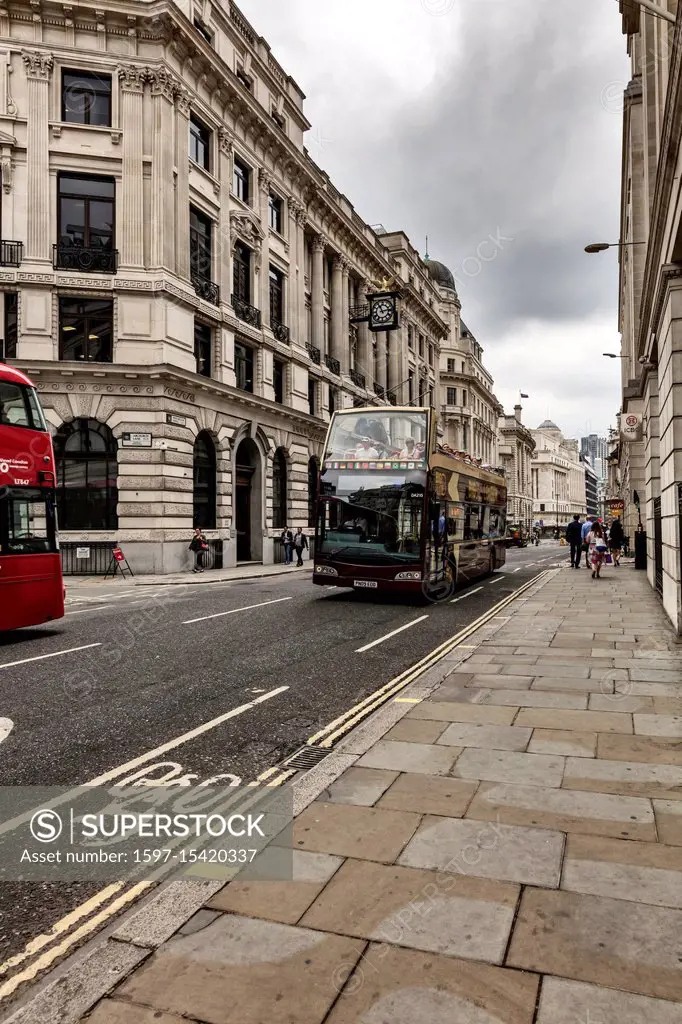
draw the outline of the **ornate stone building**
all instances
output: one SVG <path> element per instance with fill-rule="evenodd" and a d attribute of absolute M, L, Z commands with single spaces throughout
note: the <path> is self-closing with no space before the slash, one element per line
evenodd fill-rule
<path fill-rule="evenodd" d="M 499 418 L 498 425 L 499 440 L 498 445 L 499 465 L 504 469 L 507 487 L 507 522 L 523 524 L 529 531 L 533 525 L 532 461 L 536 448 L 536 443 L 530 430 L 522 424 L 522 405 L 515 405 L 513 415 L 504 415 Z"/>
<path fill-rule="evenodd" d="M 586 515 L 586 503 L 585 467 L 580 458 L 578 441 L 564 438 L 560 428 L 550 420 L 546 420 L 536 429 L 531 432 L 536 447 L 531 466 L 531 486 L 533 498 L 533 521 L 543 521 L 545 531 L 566 525 L 574 514 Z"/>
<path fill-rule="evenodd" d="M 3 192 L 0 255 L 4 357 L 22 367 L 36 381 L 54 437 L 59 469 L 59 506 L 63 548 L 119 542 L 136 570 L 164 572 L 183 567 L 193 523 L 205 528 L 217 564 L 276 558 L 275 539 L 286 525 L 313 525 L 310 504 L 328 414 L 346 405 L 410 400 L 410 386 L 436 402 L 438 354 L 448 328 L 439 311 L 440 296 L 404 235 L 379 236 L 356 212 L 304 150 L 303 93 L 233 4 L 122 1 L 74 8 L 51 0 L 6 3 L 0 10 L 0 166 Z M 403 291 L 401 331 L 371 335 L 363 318 L 367 292 L 392 282 Z"/>
<path fill-rule="evenodd" d="M 682 5 L 675 0 L 656 0 L 660 14 L 641 8 L 635 0 L 622 0 L 622 26 L 631 60 L 632 78 L 624 94 L 623 158 L 621 199 L 619 325 L 622 335 L 622 402 L 619 419 L 620 437 L 613 439 L 610 451 L 609 496 L 624 500 L 625 529 L 632 543 L 639 518 L 633 495 L 637 492 L 647 536 L 649 581 L 661 595 L 666 611 L 678 631 L 682 631 L 682 573 L 681 568 L 682 514 Z"/>
<path fill-rule="evenodd" d="M 483 365 L 483 350 L 461 318 L 461 306 L 452 272 L 444 264 L 427 258 L 425 264 L 428 274 L 438 291 L 440 300 L 440 313 L 449 330 L 441 345 L 439 369 L 440 385 L 440 416 L 444 441 L 454 449 L 465 451 L 485 464 L 497 467 L 499 463 L 497 448 L 497 422 L 504 409 L 493 392 L 493 378 Z"/>

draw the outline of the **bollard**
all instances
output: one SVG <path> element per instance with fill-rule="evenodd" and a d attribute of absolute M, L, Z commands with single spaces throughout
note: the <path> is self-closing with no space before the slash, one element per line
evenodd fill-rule
<path fill-rule="evenodd" d="M 635 542 L 634 546 L 635 560 L 635 569 L 642 570 L 646 570 L 647 566 L 647 536 L 645 531 L 638 529 L 635 533 Z"/>

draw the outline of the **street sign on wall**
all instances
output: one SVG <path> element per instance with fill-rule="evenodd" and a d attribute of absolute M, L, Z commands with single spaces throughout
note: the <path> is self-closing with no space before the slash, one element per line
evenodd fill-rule
<path fill-rule="evenodd" d="M 611 499 L 605 501 L 605 508 L 608 514 L 612 517 L 622 517 L 624 512 L 625 504 L 622 499 Z"/>
<path fill-rule="evenodd" d="M 630 442 L 641 441 L 643 436 L 643 426 L 641 414 L 628 413 L 621 421 L 621 435 L 622 439 Z"/>

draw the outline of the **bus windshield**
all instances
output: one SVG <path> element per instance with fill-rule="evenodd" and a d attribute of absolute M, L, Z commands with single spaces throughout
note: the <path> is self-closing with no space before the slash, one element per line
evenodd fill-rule
<path fill-rule="evenodd" d="M 57 551 L 55 506 L 53 493 L 37 488 L 18 488 L 9 487 L 0 489 L 0 555 L 29 555 L 43 553 L 53 553 Z"/>
<path fill-rule="evenodd" d="M 427 412 L 422 411 L 394 410 L 388 409 L 354 410 L 335 414 L 330 428 L 325 460 L 348 459 L 366 459 L 387 458 L 422 462 L 427 458 L 428 428 Z"/>
<path fill-rule="evenodd" d="M 418 562 L 420 558 L 420 541 L 424 504 L 424 484 L 420 482 L 409 482 L 402 476 L 366 472 L 361 474 L 339 474 L 336 484 L 323 483 L 319 508 L 318 537 L 318 553 L 357 564 Z"/>
<path fill-rule="evenodd" d="M 12 381 L 0 379 L 0 425 L 5 426 L 22 427 L 35 430 L 46 431 L 47 427 L 39 404 L 34 389 Z"/>

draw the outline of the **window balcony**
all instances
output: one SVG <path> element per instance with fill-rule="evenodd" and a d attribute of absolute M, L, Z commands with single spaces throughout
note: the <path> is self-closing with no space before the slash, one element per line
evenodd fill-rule
<path fill-rule="evenodd" d="M 340 361 L 334 358 L 327 354 L 325 357 L 325 365 L 332 373 L 336 375 L 340 375 Z"/>
<path fill-rule="evenodd" d="M 381 398 L 385 397 L 385 390 L 383 386 L 375 382 L 374 385 L 374 391 L 377 396 Z"/>
<path fill-rule="evenodd" d="M 231 302 L 237 318 L 254 327 L 260 329 L 261 327 L 261 314 L 260 310 L 250 305 L 238 296 L 232 293 Z"/>
<path fill-rule="evenodd" d="M 358 305 L 349 307 L 349 323 L 359 323 L 368 321 L 369 317 L 369 303 Z"/>
<path fill-rule="evenodd" d="M 286 344 L 290 344 L 290 331 L 289 327 L 276 320 L 272 320 L 272 331 L 276 340 Z"/>
<path fill-rule="evenodd" d="M 74 271 L 82 273 L 97 273 L 116 274 L 118 267 L 119 250 L 115 249 L 106 249 L 96 246 L 83 246 L 65 243 L 53 244 L 53 269 L 58 270 Z"/>
<path fill-rule="evenodd" d="M 197 295 L 206 301 L 216 306 L 220 305 L 220 290 L 219 285 L 198 274 L 191 273 L 191 281 Z"/>
<path fill-rule="evenodd" d="M 365 388 L 365 376 L 358 371 L 354 369 L 350 369 L 349 374 L 351 381 L 357 386 L 361 388 Z"/>
<path fill-rule="evenodd" d="M 23 242 L 6 240 L 0 240 L 0 266 L 17 267 L 21 264 L 23 257 Z"/>
<path fill-rule="evenodd" d="M 305 346 L 311 361 L 319 366 L 321 363 L 321 354 L 320 349 L 309 344 Z"/>

